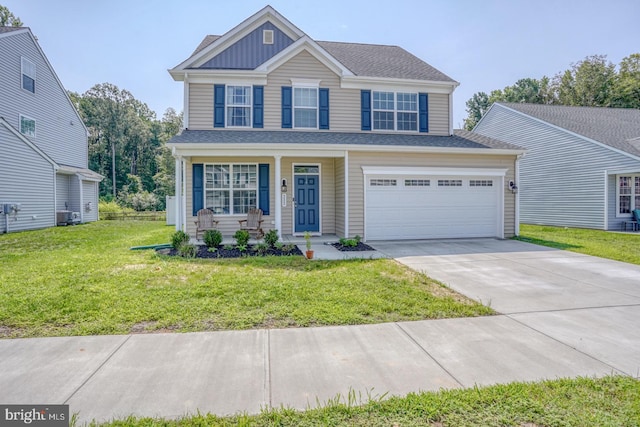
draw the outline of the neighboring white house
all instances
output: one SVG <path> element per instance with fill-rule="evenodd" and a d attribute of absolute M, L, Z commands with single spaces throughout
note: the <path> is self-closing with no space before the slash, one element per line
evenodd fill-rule
<path fill-rule="evenodd" d="M 0 233 L 6 232 L 51 227 L 64 220 L 70 223 L 94 221 L 98 219 L 98 184 L 104 177 L 88 169 L 88 155 L 87 130 L 61 83 L 29 28 L 0 27 Z"/>
<path fill-rule="evenodd" d="M 485 237 L 511 237 L 517 232 L 517 197 L 508 186 L 514 180 L 517 157 L 524 149 L 473 133 L 452 130 L 452 96 L 458 82 L 398 46 L 315 41 L 268 5 L 220 37 L 209 34 L 188 58 L 168 72 L 184 86 L 184 131 L 168 142 L 176 158 L 177 227 L 195 235 L 195 216 L 199 209 L 212 209 L 224 235 L 233 234 L 250 207 L 259 207 L 265 214 L 265 228 L 274 228 L 284 235 L 299 235 L 307 231 L 315 235 L 362 236 L 365 240 Z"/>
<path fill-rule="evenodd" d="M 631 219 L 633 209 L 640 209 L 640 109 L 631 109 L 508 103 L 494 103 L 475 128 L 475 132 L 525 147 L 528 151 L 520 163 L 519 191 L 521 211 L 520 215 L 522 223 L 614 230 L 625 229 L 624 222 Z"/>

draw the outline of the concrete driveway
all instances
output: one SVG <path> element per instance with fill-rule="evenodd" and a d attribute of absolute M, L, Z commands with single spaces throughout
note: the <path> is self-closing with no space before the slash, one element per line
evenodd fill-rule
<path fill-rule="evenodd" d="M 449 286 L 455 290 L 488 305 L 507 317 L 636 378 L 640 375 L 640 266 L 511 240 L 471 239 L 442 241 L 369 243 L 388 256 Z"/>

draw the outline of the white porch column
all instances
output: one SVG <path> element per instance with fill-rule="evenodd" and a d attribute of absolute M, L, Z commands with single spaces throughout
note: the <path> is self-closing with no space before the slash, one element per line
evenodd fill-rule
<path fill-rule="evenodd" d="M 344 174 L 345 172 L 344 181 L 344 187 L 345 185 L 344 192 L 345 197 L 344 204 L 345 202 L 344 211 L 345 216 L 344 221 L 344 230 L 345 236 L 343 237 L 349 238 L 350 234 L 349 233 L 349 152 L 345 150 L 344 157 Z"/>
<path fill-rule="evenodd" d="M 278 231 L 278 237 L 282 239 L 282 197 L 281 186 L 282 182 L 281 171 L 281 156 L 277 155 L 274 156 L 275 162 L 275 227 Z"/>
<path fill-rule="evenodd" d="M 182 190 L 182 157 L 176 157 L 175 164 L 175 200 L 174 204 L 175 214 L 175 226 L 176 230 L 182 230 Z"/>

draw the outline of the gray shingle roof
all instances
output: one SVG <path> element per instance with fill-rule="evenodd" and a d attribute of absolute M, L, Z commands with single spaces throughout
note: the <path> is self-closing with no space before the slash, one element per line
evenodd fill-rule
<path fill-rule="evenodd" d="M 407 51 L 397 46 L 319 41 L 317 43 L 331 55 L 357 76 L 387 78 L 398 78 L 405 79 L 438 81 L 455 83 L 456 81 Z M 221 37 L 217 35 L 207 35 L 192 54 L 192 56 L 201 51 Z"/>
<path fill-rule="evenodd" d="M 581 107 L 534 104 L 508 103 L 499 102 L 499 104 L 559 127 L 634 155 L 640 156 L 640 144 L 633 139 L 640 138 L 640 109 L 593 107 Z"/>
<path fill-rule="evenodd" d="M 317 41 L 319 45 L 357 76 L 392 78 L 454 82 L 451 78 L 412 54 L 402 48 L 397 46 L 352 43 Z"/>
<path fill-rule="evenodd" d="M 23 29 L 28 27 L 20 27 L 4 26 L 0 26 L 0 33 L 6 33 Z"/>
<path fill-rule="evenodd" d="M 455 130 L 453 136 L 443 136 L 404 134 L 329 132 L 317 131 L 313 132 L 303 131 L 230 130 L 184 130 L 181 134 L 172 138 L 169 142 L 173 144 L 192 143 L 203 143 L 212 144 L 221 143 L 256 144 L 316 144 L 339 145 L 367 145 L 372 147 L 381 146 L 426 147 L 488 149 L 499 149 L 524 150 L 520 147 L 464 130 Z"/>

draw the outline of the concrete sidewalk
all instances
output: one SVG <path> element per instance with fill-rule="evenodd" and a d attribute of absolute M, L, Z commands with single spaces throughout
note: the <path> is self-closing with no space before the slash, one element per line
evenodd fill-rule
<path fill-rule="evenodd" d="M 72 412 L 79 412 L 79 421 L 104 420 L 128 415 L 174 417 L 198 411 L 224 415 L 239 412 L 258 413 L 261 408 L 285 406 L 303 409 L 353 391 L 365 401 L 367 396 L 400 395 L 412 392 L 498 383 L 591 375 L 604 375 L 621 372 L 615 365 L 586 354 L 530 328 L 519 321 L 505 316 L 440 320 L 357 326 L 199 333 L 17 339 L 0 341 L 0 403 L 68 403 Z"/>
<path fill-rule="evenodd" d="M 620 373 L 638 377 L 640 362 L 640 274 L 637 266 L 510 241 L 481 240 L 469 242 L 438 242 L 373 245 L 381 254 L 394 258 L 508 314 L 487 317 L 391 323 L 374 325 L 175 334 L 160 334 L 0 340 L 0 403 L 68 403 L 72 413 L 79 413 L 79 421 L 104 420 L 131 415 L 177 417 L 198 411 L 226 415 L 239 412 L 256 413 L 262 408 L 284 406 L 303 409 L 353 391 L 366 402 L 367 396 L 400 395 L 418 391 L 579 376 L 598 376 Z"/>

